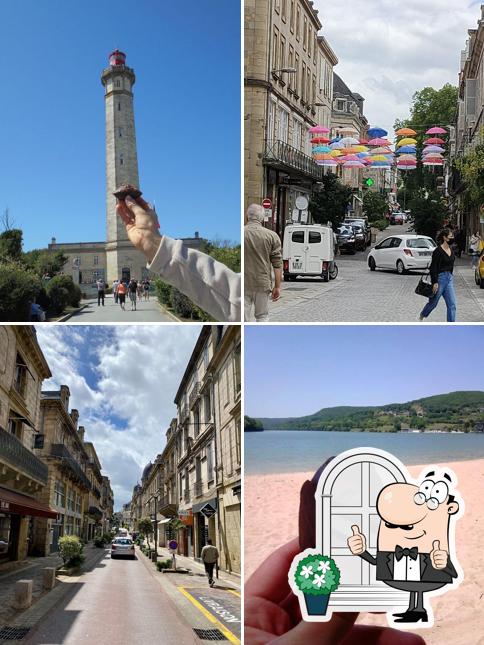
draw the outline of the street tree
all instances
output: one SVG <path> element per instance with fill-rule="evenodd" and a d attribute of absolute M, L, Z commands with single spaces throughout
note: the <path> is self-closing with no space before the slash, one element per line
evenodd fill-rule
<path fill-rule="evenodd" d="M 22 239 L 23 235 L 21 229 L 7 229 L 0 234 L 0 262 L 2 261 L 6 262 L 11 261 L 15 262 L 21 260 L 22 254 Z"/>
<path fill-rule="evenodd" d="M 138 529 L 141 534 L 146 537 L 147 537 L 153 533 L 153 527 L 151 519 L 148 517 L 143 517 L 145 518 L 141 518 L 138 522 Z"/>
<path fill-rule="evenodd" d="M 314 222 L 320 224 L 326 224 L 329 220 L 332 224 L 334 230 L 340 225 L 344 218 L 346 213 L 348 204 L 351 198 L 352 192 L 350 188 L 342 184 L 336 175 L 332 173 L 327 173 L 319 183 L 318 189 L 311 196 L 309 207 Z"/>
<path fill-rule="evenodd" d="M 61 272 L 68 259 L 61 251 L 51 251 L 47 249 L 34 249 L 23 254 L 23 259 L 26 265 L 37 273 L 41 278 L 45 275 L 53 276 Z"/>
<path fill-rule="evenodd" d="M 447 209 L 440 196 L 436 193 L 428 194 L 425 190 L 419 190 L 410 203 L 413 220 L 413 230 L 419 235 L 424 235 L 435 239 L 439 230 L 443 229 L 444 221 L 447 215 Z"/>
<path fill-rule="evenodd" d="M 367 215 L 370 222 L 378 220 L 383 218 L 388 208 L 388 204 L 386 198 L 378 192 L 374 191 L 368 191 L 364 193 L 363 202 L 363 208 Z"/>

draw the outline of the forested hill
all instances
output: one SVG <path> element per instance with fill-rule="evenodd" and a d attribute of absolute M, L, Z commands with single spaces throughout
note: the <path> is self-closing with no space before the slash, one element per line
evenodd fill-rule
<path fill-rule="evenodd" d="M 392 432 L 407 428 L 425 430 L 441 429 L 470 431 L 479 430 L 484 422 L 484 391 L 458 391 L 450 393 L 427 397 L 405 403 L 398 403 L 381 406 L 343 406 L 321 409 L 310 416 L 283 418 L 255 418 L 265 430 L 331 430 L 336 431 L 359 430 Z"/>

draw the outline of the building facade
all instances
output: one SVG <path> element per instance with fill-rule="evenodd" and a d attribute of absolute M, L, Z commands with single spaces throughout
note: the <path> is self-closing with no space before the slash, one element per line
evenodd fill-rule
<path fill-rule="evenodd" d="M 329 125 L 332 88 L 332 70 L 338 61 L 328 42 L 318 33 L 322 27 L 318 14 L 309 0 L 246 0 L 244 5 L 245 35 L 245 151 L 245 208 L 251 203 L 261 203 L 266 197 L 272 201 L 272 211 L 266 224 L 282 236 L 285 224 L 292 221 L 296 198 L 301 195 L 310 196 L 314 185 L 323 175 L 323 169 L 312 160 L 308 129 L 316 123 Z"/>
<path fill-rule="evenodd" d="M 114 498 L 109 477 L 102 475 L 101 502 L 101 509 L 103 514 L 102 521 L 102 533 L 109 533 L 114 525 Z"/>
<path fill-rule="evenodd" d="M 0 560 L 20 560 L 34 553 L 34 533 L 35 521 L 39 519 L 55 519 L 56 512 L 40 500 L 48 483 L 48 468 L 36 455 L 34 450 L 39 432 L 41 388 L 43 380 L 51 377 L 51 372 L 38 343 L 34 326 L 0 326 Z"/>
<path fill-rule="evenodd" d="M 98 534 L 102 533 L 102 528 L 103 512 L 101 499 L 102 495 L 101 491 L 103 482 L 101 471 L 101 465 L 94 446 L 91 442 L 85 442 L 84 444 L 88 457 L 87 472 L 87 476 L 90 482 L 90 489 L 88 495 L 86 526 L 85 540 L 92 540 Z"/>
<path fill-rule="evenodd" d="M 458 107 L 456 122 L 451 130 L 450 143 L 450 152 L 451 164 L 448 168 L 447 184 L 450 198 L 449 202 L 455 221 L 461 229 L 465 231 L 468 237 L 472 234 L 478 232 L 484 237 L 484 204 L 478 204 L 470 205 L 466 197 L 468 189 L 455 165 L 456 161 L 463 158 L 479 145 L 484 145 L 484 5 L 481 5 L 481 15 L 476 29 L 469 29 L 469 37 L 465 48 L 461 53 Z"/>

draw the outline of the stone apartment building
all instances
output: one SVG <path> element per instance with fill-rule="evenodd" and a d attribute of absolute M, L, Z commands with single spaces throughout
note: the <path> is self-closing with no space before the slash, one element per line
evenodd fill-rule
<path fill-rule="evenodd" d="M 102 532 L 102 525 L 103 513 L 101 499 L 101 492 L 103 481 L 101 470 L 101 465 L 94 446 L 91 442 L 85 442 L 84 444 L 88 457 L 87 471 L 87 476 L 90 482 L 90 489 L 88 494 L 87 515 L 87 527 L 85 537 L 86 540 L 92 540 L 97 533 Z"/>
<path fill-rule="evenodd" d="M 251 203 L 261 203 L 264 198 L 272 199 L 272 213 L 265 224 L 282 235 L 286 224 L 291 221 L 296 198 L 301 195 L 309 196 L 315 183 L 322 178 L 324 170 L 312 160 L 308 129 L 316 123 L 330 127 L 333 75 L 332 71 L 338 60 L 326 39 L 318 33 L 323 28 L 317 12 L 309 0 L 246 0 L 244 5 L 245 39 L 245 151 L 245 209 Z"/>
<path fill-rule="evenodd" d="M 51 377 L 51 372 L 40 347 L 33 326 L 0 326 L 0 560 L 20 560 L 33 553 L 35 521 L 39 519 L 54 519 L 57 513 L 40 499 L 48 483 L 48 468 L 36 455 L 34 451 L 39 431 L 41 390 L 43 380 Z"/>
<path fill-rule="evenodd" d="M 141 483 L 134 487 L 130 507 L 130 522 L 136 530 L 138 518 L 149 516 L 157 527 L 157 542 L 164 547 L 170 539 L 177 537 L 179 554 L 198 559 L 207 539 L 211 538 L 221 552 L 220 567 L 240 573 L 241 440 L 240 383 L 240 328 L 231 326 L 205 326 L 200 334 L 175 397 L 178 413 L 177 418 L 172 420 L 166 434 L 166 446 L 160 455 L 142 471 Z M 174 535 L 169 522 L 175 517 L 185 525 Z"/>
<path fill-rule="evenodd" d="M 484 205 L 469 207 L 465 198 L 467 188 L 454 164 L 456 160 L 464 157 L 478 145 L 484 144 L 484 3 L 480 8 L 481 15 L 477 27 L 468 31 L 469 36 L 465 48 L 461 53 L 459 80 L 459 89 L 458 108 L 455 126 L 450 129 L 450 150 L 451 164 L 448 168 L 447 180 L 450 197 L 449 204 L 457 224 L 465 231 L 468 236 L 479 231 L 484 238 Z"/>
<path fill-rule="evenodd" d="M 109 477 L 102 475 L 101 502 L 101 509 L 103 513 L 102 522 L 102 532 L 106 533 L 110 531 L 113 525 L 114 507 L 114 498 Z"/>
<path fill-rule="evenodd" d="M 76 535 L 83 538 L 86 532 L 85 517 L 90 487 L 90 482 L 87 475 L 88 457 L 83 441 L 84 427 L 78 427 L 78 412 L 75 408 L 69 411 L 70 390 L 66 385 L 62 385 L 58 391 L 43 391 L 41 397 L 41 411 L 40 432 L 34 453 L 48 466 L 48 482 L 41 495 L 42 501 L 56 511 L 56 518 L 52 520 L 37 520 L 35 528 L 35 550 L 40 555 L 46 555 L 58 551 L 60 537 L 64 535 Z"/>

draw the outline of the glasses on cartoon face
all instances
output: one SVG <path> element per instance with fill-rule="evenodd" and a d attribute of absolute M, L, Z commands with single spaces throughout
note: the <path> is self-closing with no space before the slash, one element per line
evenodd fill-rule
<path fill-rule="evenodd" d="M 442 481 L 435 482 L 429 479 L 425 479 L 419 488 L 419 492 L 415 494 L 414 499 L 415 503 L 419 505 L 426 503 L 429 510 L 434 510 L 438 508 L 438 506 L 446 500 L 449 493 L 449 489 L 446 483 Z"/>

